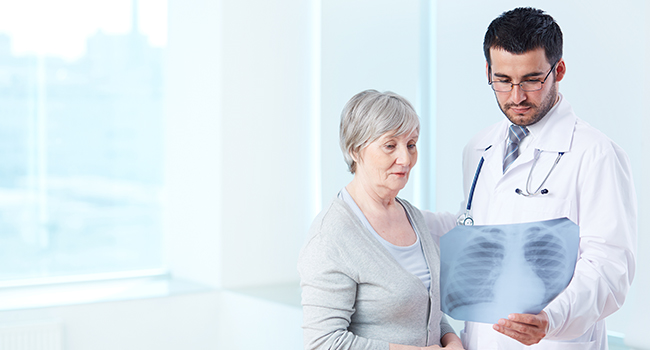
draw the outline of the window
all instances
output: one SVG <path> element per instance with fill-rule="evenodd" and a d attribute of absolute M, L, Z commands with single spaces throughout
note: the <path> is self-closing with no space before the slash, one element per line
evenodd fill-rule
<path fill-rule="evenodd" d="M 162 268 L 161 202 L 163 145 L 162 69 L 166 30 L 166 4 L 164 0 L 20 1 L 0 0 L 0 281 Z"/>

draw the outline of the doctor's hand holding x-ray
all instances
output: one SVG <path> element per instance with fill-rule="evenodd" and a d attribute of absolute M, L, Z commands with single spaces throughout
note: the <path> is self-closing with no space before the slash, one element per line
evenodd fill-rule
<path fill-rule="evenodd" d="M 566 99 L 558 92 L 559 82 L 565 78 L 567 70 L 562 54 L 562 33 L 554 19 L 540 10 L 529 8 L 518 8 L 502 14 L 489 25 L 484 41 L 487 81 L 493 90 L 499 107 L 506 118 L 475 135 L 465 148 L 463 155 L 464 190 L 467 210 L 459 220 L 477 225 L 494 225 L 524 223 L 567 217 L 580 227 L 579 251 L 573 278 L 566 289 L 538 314 L 505 314 L 495 325 L 466 321 L 461 337 L 465 349 L 524 349 L 526 345 L 537 344 L 536 349 L 607 349 L 605 318 L 622 306 L 634 275 L 636 247 L 636 199 L 629 160 L 624 151 L 606 136 L 577 117 Z"/>

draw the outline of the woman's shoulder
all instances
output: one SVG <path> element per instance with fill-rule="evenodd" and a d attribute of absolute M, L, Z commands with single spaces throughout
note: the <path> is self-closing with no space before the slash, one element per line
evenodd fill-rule
<path fill-rule="evenodd" d="M 299 271 L 302 271 L 301 275 L 312 269 L 319 270 L 328 267 L 336 266 L 336 269 L 341 269 L 349 272 L 352 271 L 350 260 L 354 249 L 349 249 L 353 246 L 358 246 L 358 242 L 354 242 L 361 236 L 353 233 L 360 231 L 360 225 L 354 222 L 356 218 L 345 202 L 335 197 L 317 216 L 312 223 L 306 240 L 300 251 L 298 262 Z"/>
<path fill-rule="evenodd" d="M 317 241 L 321 244 L 326 243 L 330 244 L 350 239 L 353 235 L 349 235 L 351 231 L 360 229 L 360 225 L 355 221 L 359 221 L 346 203 L 335 196 L 320 212 L 313 221 L 308 232 L 308 236 L 305 243 L 305 247 Z"/>

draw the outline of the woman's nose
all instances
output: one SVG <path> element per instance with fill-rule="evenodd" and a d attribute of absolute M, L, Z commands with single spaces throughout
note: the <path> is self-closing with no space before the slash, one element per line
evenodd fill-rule
<path fill-rule="evenodd" d="M 402 165 L 406 165 L 410 164 L 411 155 L 408 150 L 408 147 L 400 147 L 397 156 L 396 163 Z"/>

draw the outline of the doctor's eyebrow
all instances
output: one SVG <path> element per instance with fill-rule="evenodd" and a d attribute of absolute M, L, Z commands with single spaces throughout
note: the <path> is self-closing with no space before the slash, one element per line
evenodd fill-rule
<path fill-rule="evenodd" d="M 535 72 L 533 73 L 529 73 L 523 76 L 522 77 L 522 78 L 526 78 L 539 77 L 544 75 L 548 72 Z M 502 78 L 512 79 L 511 77 L 506 74 L 498 73 L 493 73 L 493 74 L 495 77 Z"/>

